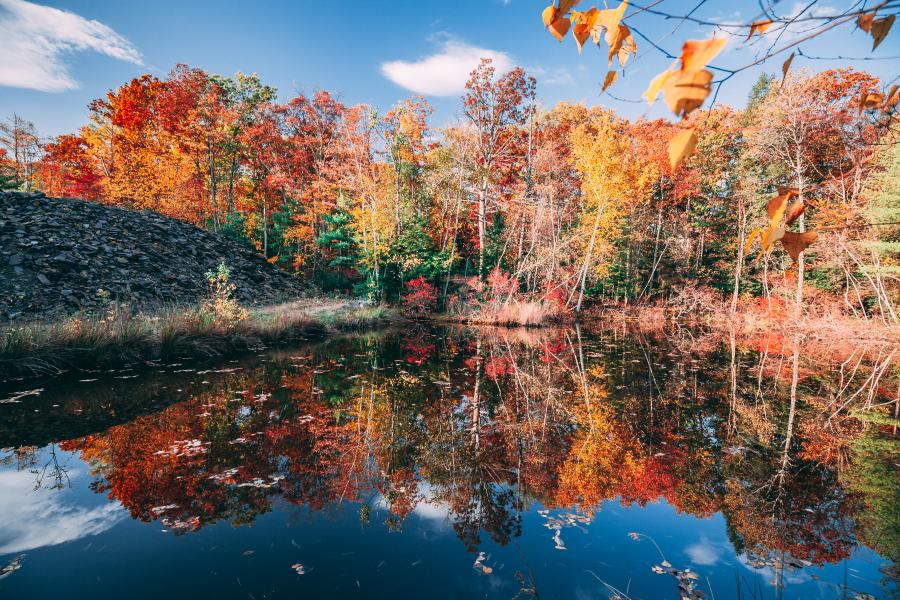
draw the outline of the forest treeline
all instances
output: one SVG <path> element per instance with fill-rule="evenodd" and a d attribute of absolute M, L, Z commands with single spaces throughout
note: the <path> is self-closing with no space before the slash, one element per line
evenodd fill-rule
<path fill-rule="evenodd" d="M 88 123 L 77 132 L 43 142 L 31 124 L 17 116 L 6 122 L 0 135 L 3 186 L 38 189 L 52 196 L 76 196 L 111 205 L 153 210 L 219 232 L 250 245 L 271 261 L 328 290 L 346 290 L 368 298 L 396 300 L 408 294 L 427 306 L 462 312 L 528 302 L 560 312 L 578 311 L 590 303 L 623 304 L 662 301 L 690 306 L 715 303 L 732 309 L 764 298 L 809 306 L 827 304 L 843 314 L 897 324 L 900 263 L 900 157 L 895 108 L 871 111 L 860 99 L 881 89 L 877 77 L 850 69 L 759 77 L 742 111 L 718 105 L 685 118 L 698 137 L 696 152 L 672 170 L 667 146 L 680 127 L 666 120 L 626 119 L 603 107 L 563 103 L 548 108 L 536 101 L 536 81 L 520 68 L 500 75 L 486 59 L 471 74 L 456 123 L 435 129 L 427 101 L 413 97 L 382 113 L 368 105 L 347 106 L 327 90 L 278 102 L 276 91 L 253 74 L 224 77 L 179 64 L 164 80 L 144 74 L 91 103 Z M 819 238 L 801 254 L 763 229 L 772 218 L 771 199 L 787 194 L 789 216 L 778 237 L 815 230 Z"/>

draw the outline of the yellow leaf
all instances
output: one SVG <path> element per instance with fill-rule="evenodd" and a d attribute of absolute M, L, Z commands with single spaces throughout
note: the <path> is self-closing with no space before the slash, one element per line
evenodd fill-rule
<path fill-rule="evenodd" d="M 614 83 L 617 78 L 618 72 L 614 70 L 608 71 L 604 79 L 603 85 L 601 91 L 604 92 Z"/>
<path fill-rule="evenodd" d="M 782 227 L 775 227 L 771 226 L 762 232 L 761 237 L 761 242 L 764 253 L 769 253 L 774 243 L 782 239 L 785 234 L 785 229 Z"/>
<path fill-rule="evenodd" d="M 683 160 L 694 152 L 698 141 L 695 130 L 692 127 L 681 131 L 672 138 L 668 145 L 668 150 L 670 165 L 673 172 L 680 165 Z"/>
<path fill-rule="evenodd" d="M 677 115 L 683 117 L 701 106 L 711 91 L 710 84 L 713 76 L 710 71 L 704 69 L 696 73 L 691 74 L 679 72 L 666 80 L 663 90 L 664 100 L 672 112 Z"/>
<path fill-rule="evenodd" d="M 556 19 L 557 13 L 557 9 L 553 3 L 552 3 L 542 11 L 542 17 L 543 23 L 545 27 L 549 28 L 552 22 Z"/>
<path fill-rule="evenodd" d="M 889 16 L 873 21 L 871 27 L 871 34 L 873 38 L 873 51 L 878 47 L 885 38 L 890 30 L 895 20 L 896 16 L 894 13 Z"/>
<path fill-rule="evenodd" d="M 754 228 L 750 233 L 744 247 L 744 254 L 745 256 L 749 254 L 751 246 L 756 237 L 760 237 L 763 231 L 759 228 Z"/>
<path fill-rule="evenodd" d="M 651 82 L 643 96 L 651 106 L 654 103 L 660 92 L 664 87 L 669 78 L 678 73 L 675 69 L 676 62 L 667 70 L 657 75 Z"/>
<path fill-rule="evenodd" d="M 778 194 L 767 203 L 767 211 L 770 221 L 770 227 L 774 228 L 780 221 L 785 212 L 789 200 L 800 193 L 796 188 L 779 188 Z"/>
<path fill-rule="evenodd" d="M 681 59 L 682 61 L 682 72 L 686 74 L 694 74 L 704 69 L 709 62 L 719 53 L 726 43 L 726 38 L 712 38 L 707 40 L 689 40 L 683 44 Z"/>
<path fill-rule="evenodd" d="M 785 249 L 795 262 L 798 260 L 801 253 L 808 247 L 818 239 L 818 233 L 814 231 L 809 231 L 803 233 L 787 232 L 783 234 L 780 240 Z"/>
<path fill-rule="evenodd" d="M 747 42 L 756 34 L 761 37 L 772 24 L 773 20 L 766 20 L 756 21 L 751 24 L 749 33 L 747 38 Z"/>

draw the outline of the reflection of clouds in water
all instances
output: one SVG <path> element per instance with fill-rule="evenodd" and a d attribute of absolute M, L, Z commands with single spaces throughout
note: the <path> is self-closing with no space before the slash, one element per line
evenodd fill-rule
<path fill-rule="evenodd" d="M 68 493 L 54 490 L 33 491 L 34 475 L 27 471 L 1 471 L 0 477 L 0 555 L 11 554 L 62 543 L 103 532 L 125 517 L 125 512 L 118 503 L 104 505 L 92 508 L 65 504 Z M 70 479 L 76 479 L 77 473 L 69 472 Z"/>
<path fill-rule="evenodd" d="M 774 570 L 770 567 L 754 567 L 749 564 L 747 554 L 742 554 L 737 557 L 739 562 L 747 569 L 760 576 L 768 585 L 775 585 L 776 581 L 776 575 Z M 807 583 L 813 580 L 811 574 L 805 569 L 799 569 L 795 570 L 783 569 L 782 578 L 785 584 L 796 585 Z"/>
<path fill-rule="evenodd" d="M 721 544 L 717 544 L 712 542 L 703 536 L 700 541 L 685 548 L 684 552 L 687 554 L 693 564 L 697 565 L 710 566 L 717 564 L 721 559 L 724 553 L 724 549 Z"/>

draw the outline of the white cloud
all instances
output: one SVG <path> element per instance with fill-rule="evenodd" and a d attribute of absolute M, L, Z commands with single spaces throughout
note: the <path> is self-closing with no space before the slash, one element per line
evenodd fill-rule
<path fill-rule="evenodd" d="M 383 63 L 381 67 L 382 74 L 396 84 L 418 94 L 429 96 L 452 96 L 462 93 L 471 72 L 479 63 L 482 58 L 491 58 L 498 74 L 505 73 L 514 67 L 513 59 L 505 52 L 476 47 L 452 38 L 448 38 L 443 41 L 439 52 L 413 62 L 399 60 Z"/>
<path fill-rule="evenodd" d="M 67 491 L 45 490 L 34 491 L 34 474 L 24 471 L 0 471 L 0 505 L 3 509 L 0 513 L 0 556 L 24 552 L 41 547 L 63 543 L 103 532 L 125 517 L 126 513 L 118 503 L 107 503 L 91 508 L 66 502 Z M 69 471 L 69 477 L 74 480 L 80 474 Z"/>
<path fill-rule="evenodd" d="M 24 0 L 0 0 L 0 39 L 2 43 L 0 54 L 0 86 L 18 87 L 50 92 L 57 92 L 77 88 L 78 84 L 70 75 L 64 59 L 67 54 L 76 51 L 92 51 L 135 64 L 142 64 L 141 55 L 131 43 L 107 26 L 95 20 L 89 20 L 68 11 L 31 3 Z"/>
<path fill-rule="evenodd" d="M 685 552 L 689 557 L 693 564 L 706 566 L 713 565 L 719 562 L 722 557 L 723 549 L 719 546 L 712 543 L 704 537 L 699 542 L 685 548 Z"/>

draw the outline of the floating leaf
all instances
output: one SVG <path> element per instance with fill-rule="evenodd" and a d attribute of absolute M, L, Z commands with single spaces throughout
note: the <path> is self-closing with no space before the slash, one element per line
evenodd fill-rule
<path fill-rule="evenodd" d="M 677 168 L 686 157 L 691 155 L 695 149 L 698 141 L 694 128 L 682 130 L 671 139 L 668 145 L 668 150 L 670 166 L 673 171 Z"/>
<path fill-rule="evenodd" d="M 700 72 L 721 50 L 728 41 L 724 38 L 713 38 L 706 40 L 689 40 L 683 44 L 681 59 L 682 63 L 681 71 L 686 74 L 694 74 Z"/>
<path fill-rule="evenodd" d="M 761 37 L 773 23 L 773 21 L 768 19 L 754 22 L 751 24 L 749 33 L 747 38 L 748 42 L 755 34 Z"/>
<path fill-rule="evenodd" d="M 604 79 L 602 89 L 604 92 L 615 82 L 617 78 L 618 72 L 614 70 L 608 71 Z"/>
<path fill-rule="evenodd" d="M 878 47 L 885 38 L 890 30 L 895 20 L 896 16 L 894 13 L 881 19 L 874 20 L 871 25 L 871 30 L 870 32 L 873 38 L 873 51 Z"/>
<path fill-rule="evenodd" d="M 809 231 L 803 233 L 787 232 L 782 234 L 780 241 L 785 249 L 794 261 L 798 261 L 800 254 L 808 247 L 818 239 L 818 233 L 814 231 Z"/>
<path fill-rule="evenodd" d="M 704 69 L 695 73 L 680 72 L 666 80 L 663 92 L 665 101 L 672 112 L 677 115 L 683 117 L 701 106 L 711 92 L 710 84 L 713 76 L 710 71 Z"/>
<path fill-rule="evenodd" d="M 802 200 L 798 200 L 793 203 L 790 206 L 786 211 L 785 222 L 788 225 L 792 224 L 795 220 L 799 218 L 805 211 L 806 205 Z"/>

